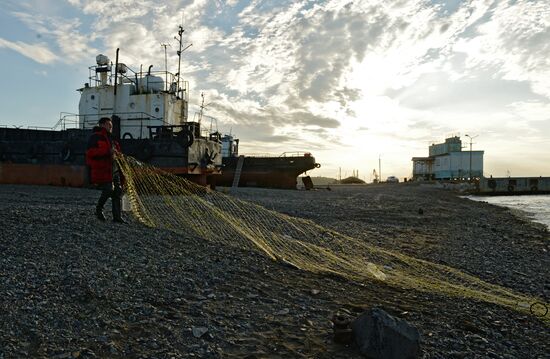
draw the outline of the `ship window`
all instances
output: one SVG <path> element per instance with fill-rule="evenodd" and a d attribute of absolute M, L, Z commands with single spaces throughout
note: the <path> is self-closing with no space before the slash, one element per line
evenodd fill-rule
<path fill-rule="evenodd" d="M 90 99 L 91 97 L 91 100 L 93 100 L 95 99 L 95 95 L 91 95 Z"/>
<path fill-rule="evenodd" d="M 155 113 L 156 111 L 158 114 L 159 110 L 159 107 L 156 107 L 155 109 Z"/>

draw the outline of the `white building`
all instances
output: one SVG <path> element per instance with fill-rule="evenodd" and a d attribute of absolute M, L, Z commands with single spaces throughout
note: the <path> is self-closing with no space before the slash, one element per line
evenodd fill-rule
<path fill-rule="evenodd" d="M 480 178 L 483 176 L 483 159 L 484 151 L 462 151 L 462 142 L 458 136 L 454 136 L 446 139 L 444 143 L 432 144 L 429 148 L 429 157 L 412 157 L 413 167 L 413 179 L 457 179 Z"/>

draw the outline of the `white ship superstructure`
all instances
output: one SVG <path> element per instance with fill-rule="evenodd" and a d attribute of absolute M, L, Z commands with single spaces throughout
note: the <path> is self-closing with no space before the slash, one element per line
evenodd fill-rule
<path fill-rule="evenodd" d="M 152 65 L 145 71 L 133 71 L 123 63 L 113 64 L 107 56 L 99 54 L 96 58 L 97 65 L 90 67 L 90 82 L 85 84 L 83 88 L 79 89 L 81 96 L 79 104 L 79 129 L 92 129 L 99 119 L 104 116 L 111 117 L 116 116 L 120 121 L 120 138 L 125 139 L 146 139 L 155 134 L 148 131 L 148 127 L 183 125 L 187 121 L 188 113 L 188 83 L 179 77 L 167 71 L 152 71 Z M 118 71 L 113 71 L 116 66 Z M 115 120 L 115 131 L 117 124 Z"/>

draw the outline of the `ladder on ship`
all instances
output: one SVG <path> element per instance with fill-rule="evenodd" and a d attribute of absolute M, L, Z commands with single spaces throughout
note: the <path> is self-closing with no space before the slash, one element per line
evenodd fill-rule
<path fill-rule="evenodd" d="M 244 162 L 244 155 L 240 155 L 237 163 L 234 175 L 232 186 L 231 188 L 233 189 L 237 188 L 240 180 L 241 172 L 242 174 L 242 169 Z"/>

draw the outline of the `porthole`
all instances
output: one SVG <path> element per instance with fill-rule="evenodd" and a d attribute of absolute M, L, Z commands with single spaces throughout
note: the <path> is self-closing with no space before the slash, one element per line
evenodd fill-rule
<path fill-rule="evenodd" d="M 91 95 L 90 99 L 91 97 L 91 100 L 93 100 L 95 99 L 95 95 Z"/>
<path fill-rule="evenodd" d="M 157 113 L 160 111 L 159 107 L 156 107 L 155 109 L 155 113 L 156 111 Z"/>

